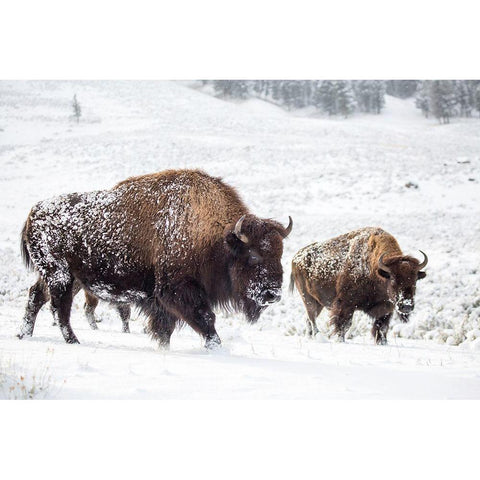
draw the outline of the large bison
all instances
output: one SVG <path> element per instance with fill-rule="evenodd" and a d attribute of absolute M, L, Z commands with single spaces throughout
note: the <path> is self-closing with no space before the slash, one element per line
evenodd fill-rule
<path fill-rule="evenodd" d="M 314 243 L 299 250 L 292 260 L 291 291 L 296 286 L 302 298 L 308 314 L 307 329 L 309 335 L 315 335 L 318 331 L 316 324 L 316 318 L 324 307 L 331 310 L 331 323 L 339 340 L 344 341 L 346 332 L 351 324 L 353 314 L 355 310 L 361 310 L 374 319 L 373 323 L 372 334 L 377 344 L 387 344 L 386 337 L 390 320 L 395 309 L 401 320 L 406 323 L 414 307 L 414 298 L 417 280 L 425 277 L 426 273 L 420 270 L 427 265 L 428 259 L 425 253 L 422 263 L 413 257 L 404 255 L 394 237 L 380 228 L 369 228 L 356 230 L 321 243 Z"/>
<path fill-rule="evenodd" d="M 219 179 L 197 170 L 172 170 L 153 174 L 129 178 L 109 190 L 59 196 L 35 205 L 27 218 L 21 237 L 22 251 L 26 264 L 34 267 L 48 287 L 53 307 L 57 311 L 61 331 L 67 343 L 79 343 L 69 323 L 74 281 L 99 298 L 111 302 L 136 304 L 148 317 L 148 330 L 161 346 L 168 346 L 177 322 L 185 322 L 205 338 L 206 348 L 221 344 L 215 328 L 214 307 L 219 306 L 243 312 L 249 321 L 254 322 L 268 305 L 279 300 L 281 296 L 283 239 L 290 233 L 292 226 L 291 217 L 287 228 L 270 219 L 261 219 L 250 213 L 235 190 Z M 19 337 L 32 336 L 38 304 L 43 292 L 34 286 L 31 291 Z"/>

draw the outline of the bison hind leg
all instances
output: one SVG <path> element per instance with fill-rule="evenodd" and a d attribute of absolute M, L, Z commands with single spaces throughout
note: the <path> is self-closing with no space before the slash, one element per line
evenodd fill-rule
<path fill-rule="evenodd" d="M 95 315 L 95 310 L 99 302 L 98 298 L 85 290 L 85 300 L 84 307 L 85 315 L 91 329 L 96 330 L 98 329 L 97 322 Z"/>
<path fill-rule="evenodd" d="M 307 312 L 306 332 L 309 337 L 314 337 L 319 332 L 318 328 L 316 324 L 316 319 L 323 309 L 323 305 L 321 304 L 303 288 L 300 285 L 299 291 Z"/>
<path fill-rule="evenodd" d="M 130 333 L 129 325 L 129 321 L 131 313 L 131 309 L 129 305 L 127 304 L 118 304 L 116 307 L 121 319 L 122 323 L 122 332 L 126 333 Z"/>
<path fill-rule="evenodd" d="M 49 297 L 48 289 L 44 281 L 40 277 L 35 284 L 29 289 L 29 297 L 20 331 L 17 336 L 20 340 L 26 336 L 32 336 L 37 315 L 43 305 L 48 301 Z"/>
<path fill-rule="evenodd" d="M 65 342 L 70 344 L 79 343 L 79 342 L 70 325 L 70 319 L 71 307 L 73 299 L 73 277 L 68 283 L 64 284 L 51 286 L 50 289 L 52 308 L 56 313 L 61 332 L 64 338 Z"/>

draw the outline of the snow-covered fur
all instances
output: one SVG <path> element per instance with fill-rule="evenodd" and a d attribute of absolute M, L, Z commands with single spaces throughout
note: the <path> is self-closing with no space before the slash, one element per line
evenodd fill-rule
<path fill-rule="evenodd" d="M 419 270 L 426 265 L 427 256 L 422 264 L 414 257 L 403 255 L 398 243 L 394 237 L 380 228 L 366 227 L 334 238 L 322 243 L 315 243 L 305 247 L 297 252 L 292 261 L 291 289 L 296 286 L 302 298 L 308 314 L 307 329 L 310 335 L 317 333 L 316 318 L 324 307 L 331 309 L 331 322 L 340 340 L 344 340 L 346 331 L 350 327 L 354 310 L 362 310 L 374 319 L 372 331 L 376 343 L 385 344 L 389 323 L 395 309 L 403 322 L 407 322 L 414 307 L 414 299 L 417 280 L 425 277 L 425 272 Z"/>
<path fill-rule="evenodd" d="M 48 287 L 53 307 L 58 313 L 60 327 L 67 343 L 78 343 L 77 339 L 71 328 L 69 319 L 74 281 L 99 298 L 110 302 L 136 304 L 148 315 L 148 331 L 164 346 L 169 344 L 171 334 L 179 321 L 184 321 L 205 338 L 207 346 L 221 343 L 214 328 L 215 318 L 212 308 L 218 305 L 242 311 L 250 321 L 255 321 L 268 304 L 279 299 L 282 280 L 281 256 L 283 251 L 282 239 L 292 230 L 272 220 L 263 220 L 249 213 L 235 190 L 220 180 L 197 170 L 170 170 L 153 174 L 129 178 L 110 190 L 60 196 L 39 203 L 33 207 L 26 222 L 21 241 L 25 263 L 34 267 Z M 31 290 L 23 325 L 19 336 L 32 335 L 37 307 L 42 295 L 39 288 Z"/>

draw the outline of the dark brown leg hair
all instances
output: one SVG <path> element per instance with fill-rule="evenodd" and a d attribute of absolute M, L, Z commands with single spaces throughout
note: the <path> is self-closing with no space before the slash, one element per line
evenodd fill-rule
<path fill-rule="evenodd" d="M 385 345 L 387 344 L 387 335 L 389 324 L 392 314 L 390 313 L 374 320 L 373 325 L 371 332 L 376 344 Z"/>
<path fill-rule="evenodd" d="M 220 339 L 215 329 L 215 315 L 211 309 L 205 292 L 202 286 L 193 279 L 187 278 L 160 292 L 157 297 L 159 301 L 172 315 L 183 320 L 205 339 L 205 348 L 213 348 L 221 344 Z"/>
<path fill-rule="evenodd" d="M 37 315 L 41 308 L 49 299 L 48 289 L 44 281 L 40 277 L 35 284 L 29 289 L 29 297 L 20 331 L 17 337 L 21 339 L 25 336 L 32 336 Z"/>
<path fill-rule="evenodd" d="M 332 307 L 330 321 L 331 324 L 334 328 L 334 332 L 338 337 L 339 340 L 343 342 L 345 341 L 345 333 L 350 327 L 352 323 L 352 319 L 355 308 L 347 304 L 337 297 L 334 301 Z"/>
<path fill-rule="evenodd" d="M 170 338 L 178 322 L 177 318 L 167 311 L 159 302 L 154 300 L 142 306 L 142 311 L 148 318 L 146 327 L 145 327 L 144 332 L 151 335 L 153 339 L 157 340 L 159 342 L 159 346 L 164 349 L 168 349 L 170 345 Z"/>
<path fill-rule="evenodd" d="M 56 286 L 50 287 L 50 291 L 52 306 L 58 316 L 59 326 L 66 343 L 79 343 L 79 342 L 72 329 L 70 323 L 70 315 L 73 296 L 73 279 L 71 279 L 69 283 Z"/>
<path fill-rule="evenodd" d="M 131 313 L 131 309 L 129 305 L 127 304 L 118 304 L 116 307 L 122 321 L 122 331 L 125 333 L 130 333 L 129 325 L 129 321 Z"/>

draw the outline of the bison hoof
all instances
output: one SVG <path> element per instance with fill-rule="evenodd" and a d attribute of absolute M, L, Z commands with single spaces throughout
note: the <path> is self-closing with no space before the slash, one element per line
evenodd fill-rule
<path fill-rule="evenodd" d="M 387 345 L 388 343 L 386 338 L 379 338 L 381 339 L 377 339 L 376 342 L 377 345 Z"/>
<path fill-rule="evenodd" d="M 78 344 L 80 343 L 78 339 L 75 337 L 71 337 L 66 339 L 65 340 L 67 344 Z"/>

